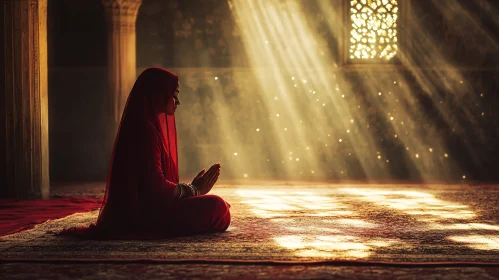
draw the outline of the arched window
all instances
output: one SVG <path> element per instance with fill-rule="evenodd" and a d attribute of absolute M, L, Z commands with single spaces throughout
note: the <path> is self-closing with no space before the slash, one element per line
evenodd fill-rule
<path fill-rule="evenodd" d="M 345 10 L 347 17 L 347 27 L 344 45 L 344 62 L 347 64 L 389 64 L 396 63 L 400 47 L 399 43 L 401 34 L 399 28 L 400 22 L 407 20 L 400 18 L 407 13 L 401 13 L 401 8 L 409 8 L 405 5 L 401 5 L 404 0 L 346 0 L 347 4 L 347 9 Z"/>

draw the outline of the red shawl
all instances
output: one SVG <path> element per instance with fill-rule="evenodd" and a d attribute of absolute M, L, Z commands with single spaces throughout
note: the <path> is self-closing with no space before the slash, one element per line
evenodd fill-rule
<path fill-rule="evenodd" d="M 148 68 L 138 77 L 128 98 L 122 117 L 115 141 L 108 174 L 106 192 L 99 216 L 95 226 L 90 227 L 91 231 L 99 237 L 119 238 L 124 237 L 146 237 L 148 231 L 155 231 L 154 226 L 159 223 L 158 219 L 164 218 L 168 205 L 172 202 L 174 190 L 179 180 L 178 170 L 177 139 L 174 115 L 166 115 L 166 107 L 178 84 L 178 77 L 169 71 L 159 68 Z M 75 232 L 86 229 L 69 229 L 66 233 Z M 174 102 L 169 103 L 174 107 Z"/>

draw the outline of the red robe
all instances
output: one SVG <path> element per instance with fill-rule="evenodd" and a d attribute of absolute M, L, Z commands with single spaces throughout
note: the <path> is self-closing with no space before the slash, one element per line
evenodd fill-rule
<path fill-rule="evenodd" d="M 174 115 L 166 115 L 166 107 L 178 84 L 178 77 L 169 71 L 159 68 L 148 68 L 137 79 L 127 101 L 115 141 L 107 182 L 106 193 L 97 222 L 88 229 L 94 236 L 100 238 L 130 238 L 134 239 L 151 238 L 162 238 L 211 232 L 221 232 L 226 230 L 230 223 L 229 205 L 219 196 L 207 195 L 184 199 L 174 198 L 174 191 L 179 179 L 178 170 L 177 139 Z M 65 232 L 77 232 L 82 229 L 73 229 Z"/>

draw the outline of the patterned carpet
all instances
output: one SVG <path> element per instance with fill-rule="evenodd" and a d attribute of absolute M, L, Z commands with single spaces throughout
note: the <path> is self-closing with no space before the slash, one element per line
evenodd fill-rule
<path fill-rule="evenodd" d="M 286 266 L 238 265 L 199 264 L 187 265 L 159 264 L 52 264 L 38 264 L 7 264 L 0 266 L 0 273 L 7 279 L 213 279 L 270 279 L 274 280 L 279 279 L 362 279 L 370 280 L 377 279 L 389 280 L 394 279 L 408 280 L 413 279 L 434 279 L 483 280 L 499 279 L 499 268 L 465 267 L 450 267 L 428 268 L 415 267 L 411 268 L 396 268 L 369 266 L 306 266 L 302 265 Z"/>
<path fill-rule="evenodd" d="M 217 187 L 215 193 L 223 197 L 231 204 L 232 224 L 226 233 L 153 241 L 83 241 L 54 235 L 65 227 L 85 225 L 95 221 L 98 211 L 74 214 L 64 218 L 43 223 L 32 229 L 0 238 L 0 258 L 4 263 L 19 260 L 43 261 L 76 259 L 96 262 L 110 260 L 136 261 L 143 260 L 173 261 L 181 260 L 234 261 L 282 261 L 299 262 L 322 261 L 360 261 L 422 265 L 438 262 L 462 262 L 499 263 L 499 188 L 495 186 L 441 185 L 357 185 L 277 184 L 225 185 Z M 2 270 L 16 267 L 15 263 L 2 266 Z M 63 269 L 65 264 L 51 266 Z"/>

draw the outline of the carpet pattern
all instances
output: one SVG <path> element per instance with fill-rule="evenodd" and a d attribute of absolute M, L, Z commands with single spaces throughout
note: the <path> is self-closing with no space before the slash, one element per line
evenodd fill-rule
<path fill-rule="evenodd" d="M 218 187 L 214 193 L 225 198 L 231 205 L 232 223 L 225 233 L 149 241 L 104 241 L 80 240 L 54 235 L 65 227 L 86 225 L 96 220 L 98 210 L 73 215 L 41 224 L 32 229 L 0 238 L 0 260 L 26 259 L 74 259 L 133 260 L 144 259 L 167 260 L 234 260 L 257 261 L 263 260 L 284 261 L 318 261 L 325 260 L 340 261 L 348 260 L 375 261 L 398 263 L 463 262 L 499 262 L 499 187 L 434 185 L 348 185 L 228 185 Z"/>
<path fill-rule="evenodd" d="M 231 265 L 195 264 L 190 265 L 128 264 L 90 264 L 28 264 L 3 264 L 0 268 L 6 279 L 214 279 L 334 279 L 381 279 L 385 280 L 398 279 L 404 280 L 413 279 L 431 279 L 490 280 L 499 279 L 499 268 L 463 267 L 464 268 L 450 267 L 428 268 L 397 268 L 356 266 L 305 266 L 301 265 L 289 266 L 271 266 L 249 265 L 236 266 Z"/>

